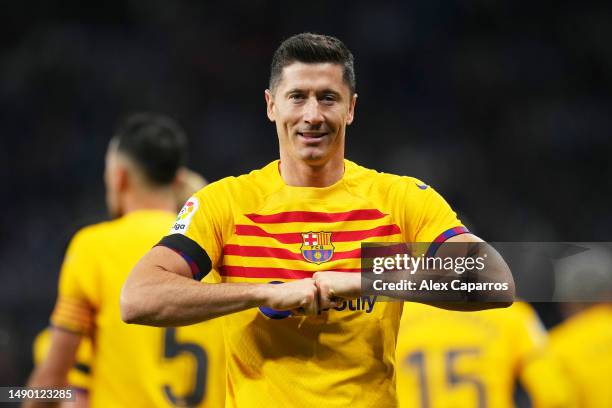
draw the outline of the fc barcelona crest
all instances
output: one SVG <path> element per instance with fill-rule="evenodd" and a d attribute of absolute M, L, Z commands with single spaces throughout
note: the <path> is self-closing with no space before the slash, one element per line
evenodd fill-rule
<path fill-rule="evenodd" d="M 332 233 L 330 232 L 308 232 L 306 233 L 302 233 L 303 243 L 300 249 L 304 258 L 309 262 L 318 264 L 326 262 L 332 258 L 334 250 L 331 239 Z"/>

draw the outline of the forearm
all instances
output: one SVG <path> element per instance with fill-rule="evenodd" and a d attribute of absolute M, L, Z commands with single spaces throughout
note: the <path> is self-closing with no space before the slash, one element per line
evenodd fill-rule
<path fill-rule="evenodd" d="M 474 242 L 470 243 L 455 243 L 445 247 L 442 252 L 420 263 L 419 269 L 407 270 L 394 270 L 365 272 L 362 276 L 362 290 L 368 295 L 382 295 L 403 300 L 428 304 L 451 310 L 466 311 L 505 307 L 512 304 L 515 292 L 513 279 L 508 266 L 494 248 L 483 242 Z M 431 269 L 427 269 L 427 265 L 434 265 Z"/>
<path fill-rule="evenodd" d="M 192 274 L 190 267 L 184 259 L 171 249 L 158 246 L 149 251 L 135 266 L 125 283 L 121 295 L 121 317 L 126 322 L 157 326 L 178 326 L 191 324 L 255 307 L 264 306 L 279 310 L 301 310 L 307 314 L 317 314 L 318 308 L 315 283 L 313 279 L 303 279 L 277 285 L 242 283 L 229 283 L 205 284 L 191 278 Z"/>
<path fill-rule="evenodd" d="M 76 351 L 81 339 L 81 335 L 52 327 L 51 332 L 51 339 L 49 349 L 43 361 L 36 365 L 29 379 L 27 386 L 30 387 L 53 388 L 68 387 L 68 372 L 75 362 Z M 39 407 L 60 406 L 55 402 L 51 402 L 30 400 L 23 403 L 23 408 L 35 408 Z"/>
<path fill-rule="evenodd" d="M 122 318 L 125 322 L 156 326 L 179 326 L 192 324 L 262 305 L 265 299 L 264 293 L 267 285 L 234 283 L 206 284 L 165 270 L 157 266 L 150 270 L 144 271 L 135 270 L 124 286 L 121 296 L 121 310 Z"/>
<path fill-rule="evenodd" d="M 27 387 L 56 388 L 67 387 L 67 380 L 66 373 L 59 372 L 51 370 L 43 365 L 38 365 L 33 371 L 27 384 Z M 25 400 L 21 406 L 23 408 L 54 408 L 59 407 L 59 402 L 29 400 Z"/>
<path fill-rule="evenodd" d="M 502 301 L 497 302 L 420 302 L 428 305 L 442 309 L 453 311 L 461 311 L 465 312 L 487 310 L 487 309 L 504 308 L 511 306 L 513 302 Z"/>
<path fill-rule="evenodd" d="M 495 279 L 488 277 L 475 278 L 465 275 L 458 276 L 453 273 L 433 273 L 429 271 L 413 274 L 409 271 L 394 271 L 379 275 L 374 275 L 365 272 L 362 278 L 362 293 L 368 295 L 380 295 L 412 302 L 424 303 L 451 310 L 459 310 L 464 311 L 506 307 L 512 304 L 514 297 L 514 282 Z"/>
<path fill-rule="evenodd" d="M 473 311 L 494 308 L 506 307 L 512 304 L 512 294 L 507 293 L 500 296 L 492 291 L 483 291 L 477 294 L 467 289 L 461 289 L 461 285 L 467 282 L 467 277 L 463 277 L 452 274 L 424 272 L 413 274 L 408 271 L 395 271 L 380 275 L 370 273 L 356 274 L 350 274 L 339 272 L 318 272 L 314 276 L 319 288 L 320 302 L 323 308 L 336 307 L 342 300 L 355 298 L 364 295 L 382 295 L 392 298 L 408 301 L 422 303 L 449 310 L 464 311 Z M 513 286 L 508 285 L 508 292 L 513 293 Z"/>

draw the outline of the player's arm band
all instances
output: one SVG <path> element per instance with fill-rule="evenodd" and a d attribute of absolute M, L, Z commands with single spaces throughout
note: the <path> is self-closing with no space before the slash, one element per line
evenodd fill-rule
<path fill-rule="evenodd" d="M 427 256 L 434 256 L 441 245 L 447 240 L 455 236 L 467 233 L 469 233 L 469 231 L 466 227 L 462 226 L 458 226 L 449 229 L 443 232 L 436 237 L 432 242 L 427 252 Z"/>
<path fill-rule="evenodd" d="M 85 301 L 73 297 L 65 296 L 60 294 L 57 301 L 50 320 L 50 327 L 78 335 L 89 335 L 93 329 L 94 323 L 94 312 L 90 305 Z"/>
<path fill-rule="evenodd" d="M 210 258 L 204 249 L 201 248 L 196 242 L 181 234 L 173 234 L 164 237 L 156 246 L 163 246 L 171 249 L 183 257 L 190 267 L 193 278 L 199 281 L 200 280 L 209 273 L 212 267 L 212 263 Z"/>

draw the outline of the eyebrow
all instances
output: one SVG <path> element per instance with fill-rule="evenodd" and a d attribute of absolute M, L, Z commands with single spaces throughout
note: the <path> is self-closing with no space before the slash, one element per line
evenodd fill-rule
<path fill-rule="evenodd" d="M 285 92 L 285 96 L 289 95 L 293 93 L 304 93 L 304 90 L 303 90 L 299 88 L 294 88 Z"/>
<path fill-rule="evenodd" d="M 332 89 L 327 88 L 316 92 L 317 95 L 326 94 L 332 94 L 338 98 L 341 98 L 342 95 L 338 92 Z M 294 93 L 306 93 L 306 91 L 300 88 L 295 88 L 288 90 L 285 94 L 285 96 L 287 96 Z"/>

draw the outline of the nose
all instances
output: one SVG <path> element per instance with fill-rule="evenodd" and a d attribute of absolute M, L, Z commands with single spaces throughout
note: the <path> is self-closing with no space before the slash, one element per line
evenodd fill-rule
<path fill-rule="evenodd" d="M 319 102 L 316 97 L 310 97 L 304 106 L 303 118 L 305 122 L 311 125 L 317 125 L 323 123 L 324 118 L 320 109 Z"/>

